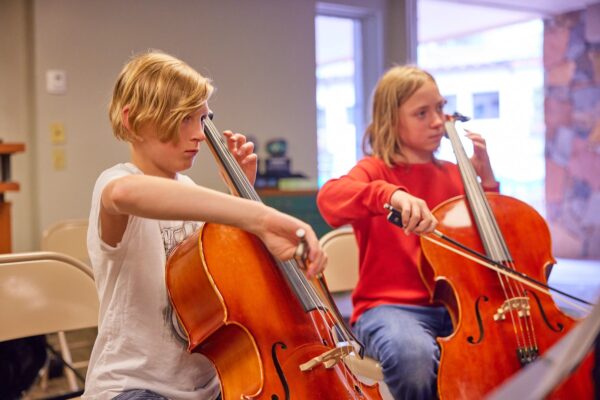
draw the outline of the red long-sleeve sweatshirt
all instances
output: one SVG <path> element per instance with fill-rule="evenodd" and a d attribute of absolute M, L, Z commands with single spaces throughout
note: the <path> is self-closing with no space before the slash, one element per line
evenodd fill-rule
<path fill-rule="evenodd" d="M 373 157 L 365 157 L 347 175 L 328 181 L 320 190 L 317 197 L 317 204 L 324 219 L 334 228 L 350 223 L 354 230 L 359 249 L 359 281 L 352 294 L 353 308 L 351 323 L 355 322 L 362 313 L 368 309 L 383 304 L 396 304 L 429 305 L 429 294 L 417 270 L 417 264 L 420 257 L 420 248 L 418 235 L 405 235 L 402 229 L 386 220 L 387 211 L 383 206 L 389 201 L 393 192 L 400 189 L 426 201 L 427 205 L 431 209 L 449 198 L 465 194 L 457 165 L 444 161 L 439 161 L 422 164 L 400 164 L 390 168 L 381 159 Z"/>

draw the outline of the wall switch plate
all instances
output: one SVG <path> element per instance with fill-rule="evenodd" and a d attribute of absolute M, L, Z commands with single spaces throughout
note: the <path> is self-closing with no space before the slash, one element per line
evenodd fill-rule
<path fill-rule="evenodd" d="M 46 89 L 49 94 L 65 94 L 67 90 L 67 76 L 65 70 L 46 70 Z"/>

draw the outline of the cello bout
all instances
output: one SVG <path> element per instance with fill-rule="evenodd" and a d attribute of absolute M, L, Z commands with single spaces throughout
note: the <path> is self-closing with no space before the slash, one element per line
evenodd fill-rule
<path fill-rule="evenodd" d="M 181 326 L 188 336 L 188 351 L 202 353 L 213 362 L 219 376 L 223 400 L 244 399 L 322 399 L 327 400 L 350 399 L 381 399 L 377 384 L 369 386 L 359 381 L 342 362 L 331 363 L 331 353 L 338 351 L 331 335 L 332 327 L 320 315 L 324 310 L 305 311 L 291 293 L 288 285 L 268 252 L 256 237 L 233 227 L 215 224 L 204 224 L 201 229 L 177 247 L 167 261 L 166 279 L 171 300 Z"/>
<path fill-rule="evenodd" d="M 438 376 L 438 390 L 440 398 L 453 399 L 457 398 L 476 399 L 482 398 L 548 350 L 578 323 L 559 309 L 549 295 L 530 289 L 511 293 L 505 282 L 500 281 L 497 273 L 422 239 L 423 260 L 420 266 L 422 276 L 428 279 L 432 300 L 445 304 L 451 316 L 455 330 L 448 338 L 438 338 L 441 354 Z M 504 236 L 506 247 L 510 249 L 511 265 L 537 281 L 545 282 L 547 269 L 554 261 L 550 251 L 550 234 L 545 221 L 534 209 L 517 199 L 493 193 L 486 193 L 486 198 Z M 485 251 L 463 195 L 438 205 L 432 212 L 439 221 L 438 230 L 474 250 Z M 589 354 L 574 372 L 549 395 L 548 399 L 593 399 L 592 369 L 593 365 L 593 354 Z M 515 329 L 523 334 L 515 335 Z"/>

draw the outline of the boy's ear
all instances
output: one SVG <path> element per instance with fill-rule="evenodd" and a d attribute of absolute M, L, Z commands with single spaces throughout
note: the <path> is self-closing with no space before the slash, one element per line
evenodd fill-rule
<path fill-rule="evenodd" d="M 122 112 L 122 121 L 123 125 L 127 130 L 131 132 L 130 122 L 129 119 L 129 115 L 130 107 L 127 105 L 123 107 Z"/>
<path fill-rule="evenodd" d="M 123 107 L 122 112 L 122 124 L 129 134 L 130 139 L 128 140 L 131 141 L 143 141 L 143 140 L 137 133 L 133 131 L 130 122 L 130 109 L 129 105 L 127 105 Z"/>

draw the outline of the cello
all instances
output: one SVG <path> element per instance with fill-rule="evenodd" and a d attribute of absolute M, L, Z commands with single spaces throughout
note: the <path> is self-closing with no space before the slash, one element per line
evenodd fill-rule
<path fill-rule="evenodd" d="M 456 120 L 465 121 L 466 117 L 456 114 L 445 121 L 446 133 L 451 142 L 464 185 L 465 195 L 446 200 L 431 211 L 439 223 L 434 234 L 421 236 L 422 257 L 419 270 L 433 302 L 444 304 L 452 319 L 454 330 L 450 336 L 437 339 L 441 352 L 437 383 L 439 397 L 450 399 L 480 399 L 526 365 L 534 361 L 573 328 L 577 321 L 561 311 L 552 299 L 545 283 L 555 261 L 551 254 L 551 242 L 549 230 L 543 218 L 530 206 L 514 198 L 494 193 L 485 193 L 477 179 L 477 175 L 461 144 L 454 125 Z M 550 399 L 591 399 L 593 395 L 592 371 L 593 359 L 590 353 L 571 375 L 549 394 Z M 387 219 L 398 224 L 397 215 Z"/>
<path fill-rule="evenodd" d="M 201 228 L 178 246 L 167 260 L 166 279 L 168 292 L 181 329 L 186 336 L 189 352 L 201 353 L 211 360 L 217 371 L 221 384 L 221 392 L 223 400 L 244 399 L 297 400 L 312 399 L 381 399 L 377 384 L 367 385 L 358 380 L 343 362 L 343 358 L 356 352 L 362 356 L 362 349 L 356 349 L 358 342 L 344 325 L 339 323 L 339 314 L 333 304 L 325 304 L 321 299 L 327 295 L 325 286 L 313 286 L 301 270 L 302 260 L 276 261 L 257 237 L 234 227 L 206 222 Z M 229 151 L 220 134 L 210 119 L 205 118 L 204 127 L 208 145 L 231 189 L 237 195 L 257 202 L 260 198 Z M 340 335 L 344 340 L 338 343 Z"/>

